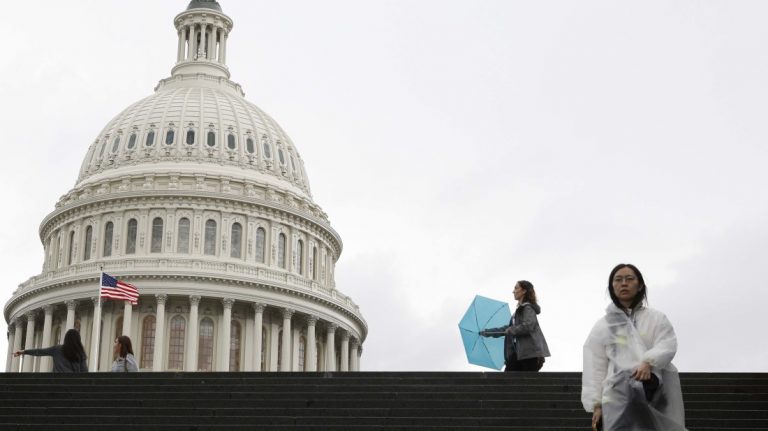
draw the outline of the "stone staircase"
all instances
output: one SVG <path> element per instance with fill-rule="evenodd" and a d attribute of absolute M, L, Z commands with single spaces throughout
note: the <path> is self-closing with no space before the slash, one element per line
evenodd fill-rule
<path fill-rule="evenodd" d="M 72 375 L 1 373 L 0 378 L 0 430 L 207 430 L 243 429 L 280 430 L 589 430 L 590 417 L 580 406 L 580 373 L 361 372 L 357 373 L 94 373 Z M 687 373 L 681 375 L 688 430 L 768 430 L 768 374 Z"/>

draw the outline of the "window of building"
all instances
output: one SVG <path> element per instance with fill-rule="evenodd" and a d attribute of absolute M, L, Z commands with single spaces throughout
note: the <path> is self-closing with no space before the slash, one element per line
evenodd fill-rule
<path fill-rule="evenodd" d="M 148 147 L 152 147 L 154 144 L 155 137 L 155 133 L 154 130 L 150 130 L 147 135 L 146 137 L 145 146 Z"/>
<path fill-rule="evenodd" d="M 153 219 L 152 225 L 151 246 L 150 251 L 153 253 L 158 253 L 162 251 L 163 231 L 163 218 L 157 217 Z"/>
<path fill-rule="evenodd" d="M 283 335 L 283 330 L 281 329 L 278 333 L 278 338 L 277 343 L 278 341 L 277 350 L 277 371 L 283 371 L 282 356 L 282 352 L 283 344 L 282 342 L 283 338 L 282 333 Z"/>
<path fill-rule="evenodd" d="M 190 241 L 190 220 L 187 218 L 180 218 L 178 225 L 178 234 L 177 253 L 189 253 L 190 251 L 189 247 Z"/>
<path fill-rule="evenodd" d="M 132 133 L 129 138 L 128 142 L 127 147 L 129 150 L 134 148 L 136 144 L 137 135 L 134 133 Z"/>
<path fill-rule="evenodd" d="M 279 160 L 281 165 L 285 165 L 285 159 L 284 155 L 283 150 L 279 148 L 278 151 Z"/>
<path fill-rule="evenodd" d="M 267 337 L 267 333 L 266 328 L 262 328 L 262 340 L 260 356 L 261 366 L 261 371 L 267 371 L 266 364 Z"/>
<path fill-rule="evenodd" d="M 249 154 L 253 154 L 255 151 L 255 147 L 253 139 L 249 137 L 246 141 L 246 150 Z"/>
<path fill-rule="evenodd" d="M 129 219 L 127 227 L 126 250 L 126 254 L 136 254 L 137 227 L 137 219 Z"/>
<path fill-rule="evenodd" d="M 216 145 L 216 136 L 214 131 L 208 131 L 207 136 L 207 145 L 210 147 L 215 147 Z"/>
<path fill-rule="evenodd" d="M 217 225 L 214 220 L 207 220 L 205 226 L 204 251 L 204 255 L 215 255 L 216 247 L 216 237 Z"/>
<path fill-rule="evenodd" d="M 107 257 L 111 256 L 112 252 L 113 234 L 114 226 L 112 221 L 106 223 L 105 228 L 104 234 L 103 253 L 103 257 Z"/>
<path fill-rule="evenodd" d="M 303 335 L 299 338 L 298 353 L 298 371 L 305 371 L 305 367 L 306 357 L 305 359 L 306 351 L 306 339 Z"/>
<path fill-rule="evenodd" d="M 120 135 L 117 135 L 113 141 L 113 143 L 111 151 L 113 154 L 118 152 L 120 140 Z"/>
<path fill-rule="evenodd" d="M 297 242 L 296 259 L 296 272 L 297 272 L 301 275 L 303 275 L 303 263 L 304 265 L 303 256 L 303 242 L 300 238 Z"/>
<path fill-rule="evenodd" d="M 91 256 L 91 244 L 92 240 L 93 232 L 92 226 L 87 226 L 85 236 L 84 247 L 83 260 L 86 261 L 90 260 Z"/>
<path fill-rule="evenodd" d="M 315 355 L 316 366 L 316 370 L 319 371 L 321 370 L 321 356 L 320 352 L 322 351 L 321 349 L 321 345 L 318 341 L 316 344 Z"/>
<path fill-rule="evenodd" d="M 186 138 L 186 144 L 189 145 L 194 145 L 195 141 L 195 134 L 194 130 L 190 129 L 187 131 Z"/>
<path fill-rule="evenodd" d="M 154 351 L 156 332 L 156 318 L 152 315 L 148 315 L 143 319 L 142 328 L 141 351 L 141 357 L 140 364 L 141 368 L 145 368 L 149 369 L 153 367 Z"/>
<path fill-rule="evenodd" d="M 292 171 L 293 172 L 295 176 L 299 177 L 300 176 L 297 171 L 293 155 L 290 155 L 289 158 Z"/>
<path fill-rule="evenodd" d="M 231 230 L 231 238 L 230 243 L 231 247 L 231 251 L 230 255 L 234 258 L 241 258 L 242 254 L 242 226 L 238 223 L 233 223 Z"/>
<path fill-rule="evenodd" d="M 101 158 L 103 155 L 107 146 L 108 142 L 108 138 L 106 136 L 103 141 L 99 152 L 99 156 L 97 157 Z"/>
<path fill-rule="evenodd" d="M 165 144 L 168 145 L 172 145 L 174 142 L 175 134 L 174 130 L 171 129 L 167 131 L 166 135 Z"/>
<path fill-rule="evenodd" d="M 263 147 L 264 157 L 268 159 L 271 159 L 271 148 L 269 142 L 265 139 L 263 139 Z"/>
<path fill-rule="evenodd" d="M 198 353 L 198 371 L 213 371 L 213 367 L 214 337 L 213 338 L 214 325 L 212 319 L 207 317 L 201 320 L 199 328 Z"/>
<path fill-rule="evenodd" d="M 242 336 L 241 326 L 238 321 L 232 320 L 231 325 L 229 365 L 229 371 L 240 371 L 241 340 Z"/>
<path fill-rule="evenodd" d="M 168 370 L 182 370 L 184 356 L 186 321 L 182 316 L 177 315 L 172 318 L 170 322 L 170 334 L 168 356 Z"/>
<path fill-rule="evenodd" d="M 286 244 L 286 236 L 282 233 L 280 233 L 278 239 L 278 266 L 281 268 L 285 268 L 286 260 L 285 262 Z"/>
<path fill-rule="evenodd" d="M 227 147 L 231 150 L 237 149 L 236 148 L 236 139 L 234 135 L 235 134 L 228 134 L 227 139 Z"/>
<path fill-rule="evenodd" d="M 256 262 L 263 263 L 265 262 L 265 252 L 266 232 L 264 228 L 259 227 L 256 231 L 256 252 L 255 254 L 256 258 Z"/>
<path fill-rule="evenodd" d="M 74 245 L 75 235 L 74 231 L 71 231 L 69 237 L 68 253 L 67 258 L 67 265 L 71 265 L 73 261 L 73 257 Z"/>

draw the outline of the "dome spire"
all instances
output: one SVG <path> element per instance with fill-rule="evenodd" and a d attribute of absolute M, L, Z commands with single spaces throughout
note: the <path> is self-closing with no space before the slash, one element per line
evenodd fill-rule
<path fill-rule="evenodd" d="M 226 64 L 226 45 L 229 34 L 233 26 L 232 20 L 222 12 L 221 7 L 216 0 L 192 0 L 185 11 L 176 16 L 174 23 L 178 33 L 178 44 L 176 65 L 172 69 L 172 76 L 204 74 L 219 77 L 229 78 L 230 74 Z"/>

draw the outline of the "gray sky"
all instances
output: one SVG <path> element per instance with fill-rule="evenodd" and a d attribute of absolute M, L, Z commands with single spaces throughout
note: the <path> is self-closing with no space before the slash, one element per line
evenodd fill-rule
<path fill-rule="evenodd" d="M 516 279 L 533 281 L 543 309 L 540 321 L 552 352 L 544 370 L 581 370 L 581 345 L 607 303 L 607 275 L 616 262 L 633 262 L 644 272 L 651 305 L 665 312 L 677 329 L 679 348 L 675 362 L 682 371 L 768 371 L 763 315 L 768 295 L 760 268 L 768 258 L 768 168 L 768 46 L 768 3 L 759 1 L 522 1 L 502 0 L 258 1 L 220 0 L 223 9 L 235 22 L 227 57 L 233 80 L 242 84 L 247 98 L 274 117 L 291 137 L 305 161 L 315 201 L 324 208 L 345 243 L 336 271 L 337 287 L 359 304 L 370 328 L 361 365 L 365 370 L 484 370 L 466 363 L 457 324 L 475 293 L 508 301 Z M 129 104 L 151 93 L 158 80 L 171 74 L 177 40 L 171 19 L 186 7 L 188 1 L 0 1 L 5 19 L 0 33 L 4 48 L 0 61 L 0 162 L 5 204 L 0 216 L 0 297 L 4 305 L 17 285 L 40 272 L 44 255 L 37 228 L 59 198 L 73 186 L 86 149 L 106 123 Z M 6 339 L 0 340 L 0 363 L 5 361 Z"/>

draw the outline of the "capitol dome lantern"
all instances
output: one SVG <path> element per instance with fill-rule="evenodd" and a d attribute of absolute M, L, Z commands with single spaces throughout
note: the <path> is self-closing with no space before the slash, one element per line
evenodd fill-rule
<path fill-rule="evenodd" d="M 368 327 L 356 303 L 336 289 L 333 272 L 343 244 L 324 211 L 312 199 L 304 162 L 290 138 L 270 116 L 246 99 L 240 85 L 230 80 L 226 44 L 234 23 L 215 0 L 193 0 L 174 20 L 178 38 L 177 55 L 170 77 L 161 80 L 150 95 L 128 106 L 107 123 L 87 150 L 75 186 L 59 199 L 54 210 L 41 223 L 40 236 L 44 249 L 43 271 L 20 285 L 4 308 L 9 326 L 8 371 L 49 371 L 51 361 L 32 357 L 12 358 L 11 351 L 59 343 L 67 329 L 78 328 L 88 351 L 91 370 L 106 370 L 111 362 L 111 344 L 117 334 L 130 335 L 142 371 L 357 371 Z M 125 301 L 99 301 L 98 288 L 102 271 L 138 287 L 140 295 L 137 306 Z"/>

